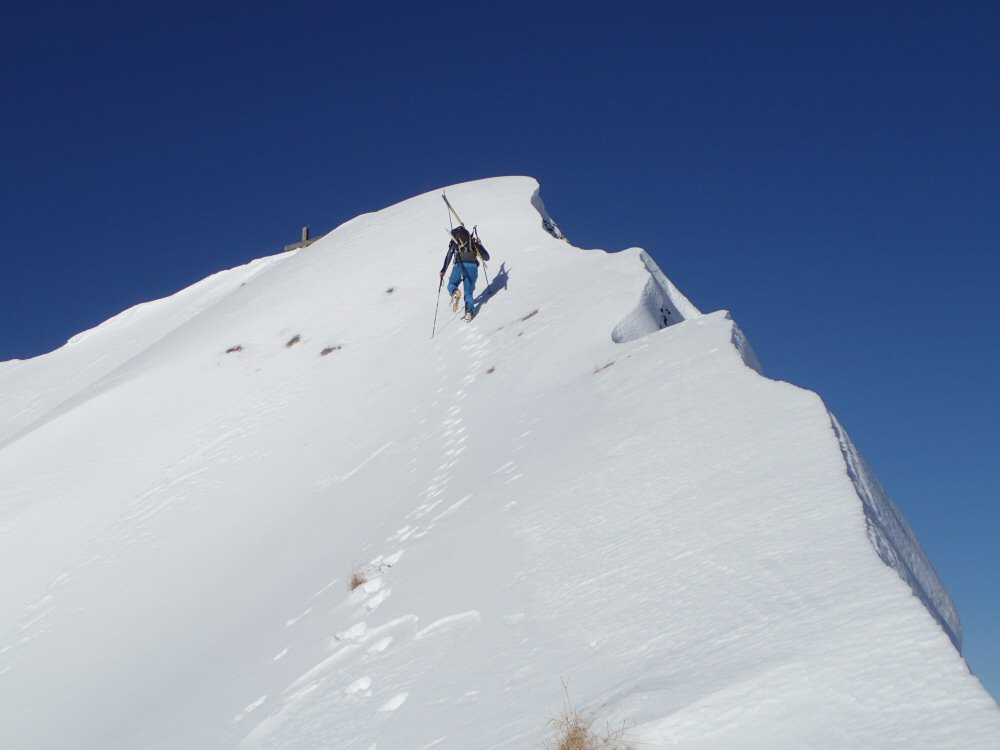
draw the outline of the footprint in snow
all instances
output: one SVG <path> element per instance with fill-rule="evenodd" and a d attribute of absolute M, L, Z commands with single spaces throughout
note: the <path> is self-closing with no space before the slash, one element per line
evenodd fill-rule
<path fill-rule="evenodd" d="M 408 699 L 408 693 L 403 692 L 397 695 L 392 698 L 380 707 L 379 711 L 386 712 L 396 711 Z"/>
<path fill-rule="evenodd" d="M 355 694 L 364 691 L 368 692 L 372 684 L 372 678 L 369 676 L 364 676 L 351 683 L 345 690 L 345 694 Z"/>
<path fill-rule="evenodd" d="M 386 636 L 375 643 L 367 649 L 367 654 L 376 654 L 385 651 L 394 640 L 392 636 Z"/>

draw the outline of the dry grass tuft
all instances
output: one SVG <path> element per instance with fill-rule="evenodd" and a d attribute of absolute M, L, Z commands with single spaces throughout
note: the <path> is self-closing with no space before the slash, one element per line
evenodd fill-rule
<path fill-rule="evenodd" d="M 590 737 L 589 725 L 587 721 L 578 715 L 574 715 L 561 718 L 553 722 L 556 726 L 558 744 L 555 746 L 556 750 L 589 750 L 594 747 Z"/>
<path fill-rule="evenodd" d="M 349 582 L 349 591 L 353 591 L 367 582 L 367 577 L 362 570 L 355 568 L 352 572 Z"/>
<path fill-rule="evenodd" d="M 602 733 L 596 733 L 593 729 L 593 719 L 586 716 L 571 705 L 566 684 L 564 683 L 565 696 L 563 709 L 560 715 L 550 720 L 549 724 L 553 727 L 554 737 L 545 746 L 546 750 L 629 750 L 628 746 L 621 741 L 624 728 L 616 731 L 609 727 Z"/>
<path fill-rule="evenodd" d="M 622 732 L 612 730 L 608 728 L 602 733 L 594 733 L 592 725 L 592 720 L 585 717 L 575 710 L 571 710 L 550 721 L 554 728 L 555 738 L 546 746 L 547 750 L 628 750 L 627 746 L 621 742 Z"/>

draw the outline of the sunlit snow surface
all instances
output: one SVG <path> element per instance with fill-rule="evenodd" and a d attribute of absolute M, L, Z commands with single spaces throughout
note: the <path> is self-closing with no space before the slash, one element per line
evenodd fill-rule
<path fill-rule="evenodd" d="M 449 199 L 481 235 L 492 255 L 477 318 L 466 326 L 437 293 L 449 219 L 438 191 L 353 220 L 307 248 L 220 273 L 172 297 L 133 308 L 42 358 L 0 364 L 0 742 L 4 750 L 187 750 L 229 748 L 372 750 L 535 748 L 547 740 L 567 683 L 570 699 L 600 722 L 621 727 L 634 750 L 752 748 L 995 749 L 1000 746 L 1000 712 L 958 655 L 959 618 L 908 526 L 816 394 L 762 376 L 748 340 L 723 311 L 701 315 L 643 251 L 579 250 L 545 232 L 534 180 L 504 177 L 448 188 Z M 368 580 L 349 593 L 355 571 Z"/>

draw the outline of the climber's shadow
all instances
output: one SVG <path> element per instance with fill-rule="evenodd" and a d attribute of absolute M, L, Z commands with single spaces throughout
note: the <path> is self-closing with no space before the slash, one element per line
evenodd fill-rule
<path fill-rule="evenodd" d="M 481 307 L 491 300 L 493 296 L 502 290 L 507 290 L 508 286 L 509 272 L 504 261 L 501 265 L 496 275 L 478 297 L 474 301 L 477 314 Z"/>

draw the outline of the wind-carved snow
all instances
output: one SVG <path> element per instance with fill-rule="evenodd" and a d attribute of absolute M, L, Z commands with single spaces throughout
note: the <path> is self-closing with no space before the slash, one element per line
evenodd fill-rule
<path fill-rule="evenodd" d="M 531 204 L 538 212 L 541 218 L 543 228 L 550 234 L 557 239 L 566 240 L 566 239 L 558 225 L 545 207 L 544 203 L 541 198 L 540 190 L 536 189 L 531 198 Z"/>
<path fill-rule="evenodd" d="M 632 748 L 995 750 L 1000 744 L 1000 712 L 957 654 L 958 618 L 916 540 L 817 395 L 764 377 L 747 337 L 725 311 L 700 313 L 641 249 L 612 253 L 571 247 L 541 202 L 536 181 L 521 176 L 448 187 L 449 200 L 480 233 L 492 256 L 477 289 L 477 317 L 468 325 L 440 298 L 436 323 L 430 305 L 447 239 L 448 215 L 438 190 L 349 221 L 307 248 L 226 272 L 91 332 L 48 356 L 0 367 L 0 665 L 0 734 L 4 750 L 224 750 L 410 750 L 545 747 L 567 683 L 572 701 L 599 725 L 624 726 Z"/>
<path fill-rule="evenodd" d="M 832 425 L 843 452 L 849 475 L 863 504 L 870 541 L 881 559 L 897 572 L 924 604 L 948 635 L 957 650 L 961 651 L 962 628 L 957 609 L 921 546 L 913 530 L 892 501 L 836 417 L 831 414 Z"/>
<path fill-rule="evenodd" d="M 617 324 L 612 332 L 612 338 L 617 344 L 633 340 L 699 315 L 700 311 L 666 278 L 653 259 L 644 251 L 638 251 L 638 256 L 650 276 L 641 293 L 637 306 L 627 317 Z"/>
<path fill-rule="evenodd" d="M 764 375 L 763 370 L 761 365 L 752 346 L 741 328 L 734 322 L 732 328 L 732 343 L 734 347 L 739 353 L 745 364 L 759 374 Z"/>

